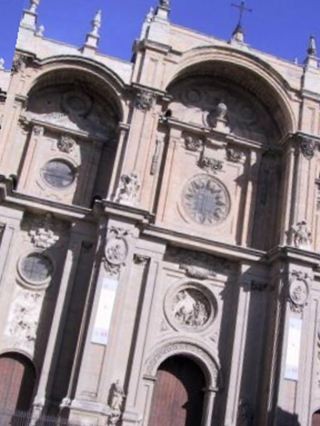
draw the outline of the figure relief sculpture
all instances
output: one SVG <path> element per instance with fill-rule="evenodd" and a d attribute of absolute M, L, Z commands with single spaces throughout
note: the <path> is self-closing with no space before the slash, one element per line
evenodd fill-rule
<path fill-rule="evenodd" d="M 127 175 L 122 175 L 120 181 L 119 185 L 114 198 L 114 201 L 118 203 L 131 206 L 135 206 L 137 202 L 137 198 L 140 186 L 137 174 L 133 173 Z"/>
<path fill-rule="evenodd" d="M 111 425 L 116 425 L 118 422 L 120 418 L 123 405 L 125 397 L 126 396 L 123 389 L 122 385 L 121 385 L 119 380 L 116 381 L 116 382 L 112 384 L 110 394 L 110 404 L 111 413 L 109 416 L 109 420 L 108 424 Z"/>
<path fill-rule="evenodd" d="M 300 249 L 310 250 L 311 248 L 312 241 L 311 237 L 311 233 L 308 228 L 307 223 L 305 220 L 300 221 L 302 222 L 298 222 L 296 226 L 293 226 L 287 234 L 288 236 L 288 244 Z"/>
<path fill-rule="evenodd" d="M 57 143 L 57 146 L 60 151 L 68 154 L 72 152 L 74 148 L 75 144 L 75 140 L 71 137 L 67 135 L 62 135 L 64 136 L 61 136 Z"/>
<path fill-rule="evenodd" d="M 182 325 L 193 328 L 198 328 L 204 326 L 208 321 L 210 316 L 211 310 L 210 303 L 203 294 L 199 291 L 192 289 L 186 289 L 179 291 L 174 300 L 174 304 L 173 309 L 174 318 Z"/>
<path fill-rule="evenodd" d="M 150 110 L 153 104 L 155 97 L 154 93 L 150 91 L 146 90 L 141 90 L 137 95 L 137 97 L 135 103 L 136 108 L 143 111 L 147 111 Z"/>

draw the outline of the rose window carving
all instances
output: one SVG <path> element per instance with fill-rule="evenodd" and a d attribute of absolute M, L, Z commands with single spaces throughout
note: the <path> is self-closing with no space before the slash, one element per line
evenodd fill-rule
<path fill-rule="evenodd" d="M 228 192 L 222 183 L 214 177 L 206 175 L 198 175 L 186 184 L 183 192 L 182 203 L 185 211 L 190 218 L 195 222 L 202 225 L 214 225 L 220 223 L 228 216 L 230 209 L 230 200 Z"/>

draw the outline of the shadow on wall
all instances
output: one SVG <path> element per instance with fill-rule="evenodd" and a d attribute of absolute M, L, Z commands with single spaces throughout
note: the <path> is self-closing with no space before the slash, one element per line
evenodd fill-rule
<path fill-rule="evenodd" d="M 298 418 L 296 414 L 289 413 L 285 411 L 278 407 L 277 412 L 277 418 L 275 422 L 275 425 L 280 426 L 302 426 L 300 422 L 299 423 Z"/>

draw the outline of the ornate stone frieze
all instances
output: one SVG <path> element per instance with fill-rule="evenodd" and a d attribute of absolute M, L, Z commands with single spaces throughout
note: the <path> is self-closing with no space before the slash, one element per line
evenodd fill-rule
<path fill-rule="evenodd" d="M 292 226 L 290 230 L 287 233 L 287 241 L 288 245 L 290 245 L 300 249 L 310 250 L 312 242 L 311 233 L 308 228 L 308 226 L 306 220 L 301 220 L 303 221 L 298 222 L 296 226 Z"/>
<path fill-rule="evenodd" d="M 308 283 L 310 278 L 309 275 L 300 271 L 294 271 L 291 275 L 289 286 L 289 301 L 291 310 L 294 312 L 300 313 L 308 302 L 309 294 L 309 287 Z"/>
<path fill-rule="evenodd" d="M 212 158 L 206 156 L 202 156 L 199 161 L 199 165 L 200 167 L 209 171 L 213 173 L 217 173 L 215 172 L 220 171 L 223 169 L 223 161 Z"/>
<path fill-rule="evenodd" d="M 44 293 L 24 290 L 19 290 L 11 306 L 6 330 L 5 334 L 12 339 L 14 343 L 14 347 L 21 347 L 29 349 L 32 349 L 36 340 L 39 317 Z"/>
<path fill-rule="evenodd" d="M 196 152 L 201 150 L 204 144 L 202 139 L 196 136 L 192 136 L 190 135 L 185 137 L 184 141 L 186 149 L 193 152 Z"/>
<path fill-rule="evenodd" d="M 314 140 L 305 136 L 300 135 L 298 140 L 299 140 L 300 145 L 300 149 L 303 155 L 306 159 L 311 160 L 314 156 L 316 144 Z"/>
<path fill-rule="evenodd" d="M 121 385 L 119 380 L 116 381 L 116 382 L 112 384 L 110 391 L 109 405 L 110 407 L 111 412 L 108 418 L 108 425 L 117 425 L 122 413 L 123 405 L 126 396 L 123 389 L 122 385 Z"/>
<path fill-rule="evenodd" d="M 33 218 L 33 221 L 31 223 L 31 227 L 29 231 L 29 235 L 34 246 L 42 249 L 46 249 L 54 245 L 58 242 L 60 238 L 59 231 L 61 231 L 58 226 L 55 222 L 52 215 L 49 213 L 44 216 L 37 218 Z"/>
<path fill-rule="evenodd" d="M 109 230 L 107 241 L 105 248 L 105 257 L 104 262 L 106 270 L 110 276 L 117 277 L 119 276 L 122 266 L 124 266 L 127 258 L 129 249 L 128 248 L 127 238 L 129 234 L 127 230 L 119 228 L 113 227 Z"/>
<path fill-rule="evenodd" d="M 230 209 L 230 198 L 227 190 L 223 184 L 214 177 L 202 174 L 204 175 L 198 175 L 188 181 L 183 190 L 182 197 L 182 205 L 189 218 L 200 225 L 215 225 L 225 220 L 229 213 Z"/>
<path fill-rule="evenodd" d="M 220 258 L 215 257 L 205 253 L 196 252 L 185 250 L 186 249 L 169 248 L 166 254 L 165 259 L 167 261 L 179 264 L 180 269 L 182 269 L 188 277 L 200 280 L 210 279 L 215 277 L 217 273 L 225 271 L 226 269 L 231 270 L 231 264 L 225 260 Z"/>
<path fill-rule="evenodd" d="M 172 303 L 172 314 L 176 322 L 181 326 L 185 328 L 196 329 L 194 330 L 200 329 L 207 324 L 212 312 L 211 304 L 205 295 L 200 291 L 194 288 L 183 288 L 174 297 Z"/>
<path fill-rule="evenodd" d="M 73 138 L 68 135 L 63 135 L 58 139 L 57 143 L 57 147 L 61 152 L 69 154 L 72 152 L 76 144 L 76 142 Z"/>
<path fill-rule="evenodd" d="M 137 94 L 137 96 L 135 102 L 135 107 L 140 110 L 145 111 L 146 111 L 150 110 L 154 103 L 156 96 L 154 92 L 147 90 L 140 90 Z"/>
<path fill-rule="evenodd" d="M 126 174 L 121 176 L 118 188 L 115 195 L 114 200 L 115 202 L 126 205 L 133 206 L 137 205 L 137 200 L 140 187 L 139 180 L 137 174 L 133 173 L 127 175 Z"/>
<path fill-rule="evenodd" d="M 227 147 L 226 151 L 227 159 L 227 160 L 231 162 L 238 163 L 243 159 L 244 155 L 244 153 L 240 150 L 233 147 Z"/>

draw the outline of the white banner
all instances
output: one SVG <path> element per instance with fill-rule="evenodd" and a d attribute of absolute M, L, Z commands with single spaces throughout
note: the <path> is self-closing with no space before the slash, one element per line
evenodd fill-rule
<path fill-rule="evenodd" d="M 92 343 L 107 345 L 110 326 L 112 315 L 116 294 L 118 283 L 118 281 L 110 278 L 104 278 L 101 290 L 99 302 L 91 338 Z"/>
<path fill-rule="evenodd" d="M 285 379 L 297 381 L 299 372 L 300 349 L 301 345 L 302 319 L 297 318 L 290 318 L 289 323 L 289 327 L 287 347 L 286 361 L 285 370 Z"/>

